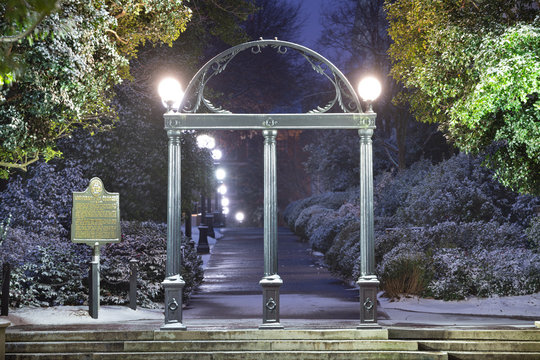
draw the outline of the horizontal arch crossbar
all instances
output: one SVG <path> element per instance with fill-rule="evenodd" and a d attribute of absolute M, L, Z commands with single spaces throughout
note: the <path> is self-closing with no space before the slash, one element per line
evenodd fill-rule
<path fill-rule="evenodd" d="M 375 128 L 376 113 L 337 113 L 315 114 L 198 114 L 168 113 L 164 115 L 166 130 L 238 130 L 295 129 L 350 129 Z"/>

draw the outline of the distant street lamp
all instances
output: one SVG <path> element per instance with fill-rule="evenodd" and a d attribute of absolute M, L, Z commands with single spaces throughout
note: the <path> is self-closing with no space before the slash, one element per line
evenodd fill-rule
<path fill-rule="evenodd" d="M 237 212 L 235 216 L 235 219 L 240 223 L 242 223 L 244 221 L 245 217 L 244 213 L 242 212 Z"/>
<path fill-rule="evenodd" d="M 226 207 L 229 206 L 230 202 L 228 198 L 224 197 L 223 197 L 221 201 L 222 206 Z"/>
<path fill-rule="evenodd" d="M 218 188 L 217 190 L 221 195 L 225 195 L 227 192 L 227 188 L 225 184 L 221 184 Z"/>
<path fill-rule="evenodd" d="M 215 173 L 216 177 L 217 180 L 222 181 L 225 179 L 226 175 L 226 171 L 222 168 L 218 168 Z"/>
<path fill-rule="evenodd" d="M 222 157 L 222 151 L 218 149 L 214 149 L 212 152 L 212 158 L 216 161 L 220 160 Z"/>
<path fill-rule="evenodd" d="M 202 135 L 197 136 L 197 143 L 199 148 L 213 149 L 215 146 L 215 139 L 212 137 L 206 134 L 202 134 Z"/>

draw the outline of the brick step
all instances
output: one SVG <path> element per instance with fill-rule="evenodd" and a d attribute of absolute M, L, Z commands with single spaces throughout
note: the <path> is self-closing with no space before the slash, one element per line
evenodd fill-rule
<path fill-rule="evenodd" d="M 97 342 L 92 341 L 78 342 L 67 341 L 59 342 L 7 342 L 6 347 L 6 353 L 54 353 L 85 352 L 183 352 L 248 351 L 414 351 L 418 350 L 418 343 L 414 341 L 384 340 L 260 340 L 243 341 L 239 340 L 218 341 L 194 340 L 196 341 L 151 341 Z"/>
<path fill-rule="evenodd" d="M 59 354 L 6 354 L 6 360 L 127 360 L 204 360 L 274 360 L 278 359 L 283 360 L 349 360 L 353 359 L 358 360 L 415 360 L 419 359 L 426 360 L 448 360 L 447 354 L 442 352 L 429 352 L 415 351 L 411 352 L 391 351 L 386 352 L 366 351 L 342 351 L 338 352 L 330 351 L 317 351 L 313 352 L 305 351 L 289 351 L 285 352 L 273 351 L 266 352 L 254 351 L 244 351 L 240 352 L 236 351 L 228 352 L 192 352 L 174 353 L 166 352 L 132 353 L 128 352 L 116 353 L 97 353 L 91 354 L 85 353 Z"/>

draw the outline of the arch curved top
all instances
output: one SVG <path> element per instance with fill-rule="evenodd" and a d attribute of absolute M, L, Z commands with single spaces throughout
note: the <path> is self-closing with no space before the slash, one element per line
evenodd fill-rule
<path fill-rule="evenodd" d="M 205 87 L 209 80 L 226 70 L 228 64 L 240 53 L 249 50 L 255 55 L 261 53 L 262 49 L 268 47 L 272 48 L 279 54 L 283 55 L 290 49 L 298 53 L 305 58 L 315 72 L 327 78 L 334 87 L 335 91 L 335 96 L 327 105 L 317 107 L 307 113 L 323 113 L 328 112 L 337 105 L 344 113 L 363 113 L 359 98 L 349 81 L 338 68 L 320 54 L 304 46 L 290 42 L 278 40 L 260 40 L 248 42 L 230 48 L 218 54 L 201 67 L 189 83 L 180 107 L 180 113 L 196 113 L 203 107 L 209 112 L 231 114 L 230 110 L 214 106 L 204 95 Z"/>

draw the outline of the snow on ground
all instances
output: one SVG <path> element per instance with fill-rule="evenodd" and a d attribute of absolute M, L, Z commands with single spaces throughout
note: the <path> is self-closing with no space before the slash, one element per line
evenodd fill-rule
<path fill-rule="evenodd" d="M 414 297 L 402 298 L 397 301 L 392 301 L 386 298 L 379 297 L 380 306 L 384 309 L 397 309 L 407 311 L 416 312 L 459 315 L 488 316 L 506 317 L 527 318 L 533 318 L 540 319 L 540 293 L 529 295 L 501 297 L 481 298 L 472 297 L 465 300 L 455 301 L 447 301 Z"/>

